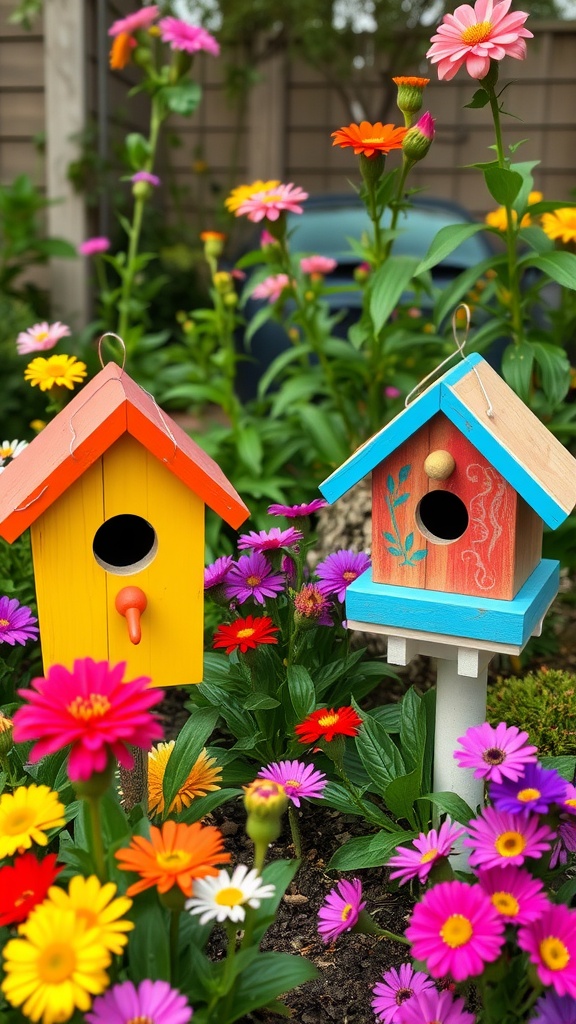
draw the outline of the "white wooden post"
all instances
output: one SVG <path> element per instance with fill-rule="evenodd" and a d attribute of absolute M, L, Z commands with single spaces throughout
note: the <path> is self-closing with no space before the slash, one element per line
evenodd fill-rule
<path fill-rule="evenodd" d="M 433 780 L 433 792 L 453 792 L 462 797 L 474 811 L 483 803 L 484 780 L 475 778 L 472 770 L 460 768 L 454 756 L 458 738 L 462 736 L 471 725 L 481 725 L 485 721 L 487 693 L 487 664 L 485 658 L 476 678 L 459 674 L 459 664 L 457 659 L 437 658 L 435 734 Z"/>

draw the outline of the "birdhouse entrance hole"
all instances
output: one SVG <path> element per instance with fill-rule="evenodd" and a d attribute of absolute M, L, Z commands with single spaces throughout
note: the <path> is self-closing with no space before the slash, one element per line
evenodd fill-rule
<path fill-rule="evenodd" d="M 151 524 L 142 517 L 131 514 L 121 514 L 112 517 L 104 522 L 97 530 L 93 542 L 93 553 L 98 564 L 107 571 L 116 575 L 131 575 L 141 570 L 151 563 L 157 552 L 158 544 L 156 533 Z"/>
<path fill-rule="evenodd" d="M 467 509 L 461 498 L 449 491 L 439 489 L 428 492 L 420 501 L 416 510 L 416 521 L 421 533 L 433 543 L 442 544 L 449 544 L 459 539 L 467 529 L 469 520 Z"/>

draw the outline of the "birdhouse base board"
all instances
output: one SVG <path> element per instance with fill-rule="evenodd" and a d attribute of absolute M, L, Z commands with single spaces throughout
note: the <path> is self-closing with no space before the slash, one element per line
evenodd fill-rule
<path fill-rule="evenodd" d="M 394 586 L 373 582 L 371 568 L 347 587 L 346 595 L 346 616 L 349 626 L 367 631 L 398 635 L 412 631 L 426 635 L 429 640 L 441 638 L 442 643 L 458 644 L 461 639 L 486 642 L 486 650 L 505 653 L 519 653 L 533 634 L 558 591 L 559 585 L 559 562 L 543 558 L 513 600 L 509 601 Z M 503 649 L 512 644 L 514 651 Z"/>

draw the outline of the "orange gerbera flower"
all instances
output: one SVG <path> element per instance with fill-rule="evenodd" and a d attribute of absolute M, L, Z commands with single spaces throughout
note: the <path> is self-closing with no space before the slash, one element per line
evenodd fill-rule
<path fill-rule="evenodd" d="M 136 39 L 129 32 L 121 32 L 114 38 L 110 52 L 109 59 L 110 69 L 122 69 L 130 62 L 132 50 L 136 47 L 137 43 Z"/>
<path fill-rule="evenodd" d="M 429 84 L 430 79 L 416 76 L 399 76 L 393 77 L 392 81 L 399 87 L 404 86 L 423 88 Z"/>
<path fill-rule="evenodd" d="M 407 130 L 405 127 L 396 127 L 391 124 L 383 125 L 380 121 L 373 124 L 363 120 L 359 125 L 353 123 L 332 133 L 333 140 L 333 146 L 348 147 L 353 147 L 355 155 L 363 154 L 367 157 L 371 157 L 378 153 L 387 154 L 392 150 L 401 149 L 403 140 Z"/>
<path fill-rule="evenodd" d="M 224 839 L 220 831 L 214 826 L 204 826 L 197 822 L 189 825 L 168 820 L 159 828 L 152 826 L 150 830 L 150 840 L 140 836 L 133 836 L 129 847 L 117 851 L 115 855 L 121 869 L 134 872 L 140 875 L 140 880 L 128 887 L 127 896 L 133 896 L 155 885 L 161 894 L 167 893 L 174 886 L 178 886 L 185 896 L 192 896 L 192 880 L 218 874 L 217 864 L 229 863 L 231 855 L 223 850 Z"/>

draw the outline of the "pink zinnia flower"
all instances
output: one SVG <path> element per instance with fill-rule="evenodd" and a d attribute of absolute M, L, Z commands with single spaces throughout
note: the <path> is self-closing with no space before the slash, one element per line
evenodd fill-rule
<path fill-rule="evenodd" d="M 61 665 L 51 666 L 46 677 L 32 678 L 31 689 L 17 691 L 27 703 L 14 714 L 14 738 L 16 742 L 37 741 L 29 755 L 32 763 L 71 744 L 68 772 L 71 780 L 87 780 L 93 773 L 105 771 L 110 754 L 125 768 L 131 769 L 135 763 L 129 747 L 134 745 L 147 751 L 163 734 L 162 727 L 149 710 L 163 699 L 164 691 L 149 688 L 150 678 L 139 677 L 131 681 L 123 681 L 126 662 L 112 666 L 106 661 L 96 662 L 89 658 L 75 660 L 72 673 Z"/>
<path fill-rule="evenodd" d="M 150 172 L 143 170 L 141 170 L 132 175 L 131 179 L 132 183 L 144 182 L 156 187 L 160 186 L 162 180 L 158 176 Z"/>
<path fill-rule="evenodd" d="M 506 777 L 515 782 L 523 772 L 526 764 L 536 762 L 537 748 L 526 743 L 529 735 L 514 726 L 508 727 L 503 721 L 495 729 L 487 723 L 469 728 L 463 737 L 457 738 L 464 751 L 455 751 L 454 756 L 461 768 L 473 768 L 475 777 L 499 783 Z"/>
<path fill-rule="evenodd" d="M 324 789 L 327 784 L 327 776 L 320 771 L 314 769 L 314 765 L 308 765 L 297 760 L 285 760 L 272 763 L 262 768 L 258 774 L 258 778 L 268 779 L 283 786 L 289 799 L 296 807 L 300 807 L 300 799 L 322 798 Z"/>
<path fill-rule="evenodd" d="M 532 33 L 523 27 L 529 14 L 521 11 L 508 14 L 512 0 L 506 0 L 493 4 L 493 0 L 478 0 L 473 7 L 465 3 L 458 7 L 453 14 L 446 14 L 435 35 L 431 39 L 432 45 L 426 55 L 432 63 L 437 63 L 439 79 L 451 80 L 464 64 L 467 72 L 473 79 L 482 79 L 488 74 L 491 60 L 501 61 L 506 55 L 520 60 L 526 58 L 526 46 L 524 39 L 533 37 Z"/>
<path fill-rule="evenodd" d="M 264 604 L 266 597 L 276 597 L 285 587 L 284 575 L 273 573 L 271 565 L 262 552 L 254 552 L 249 555 L 240 557 L 237 563 L 232 563 L 226 579 L 225 592 L 228 598 L 236 597 L 240 604 L 252 597 L 258 604 Z"/>
<path fill-rule="evenodd" d="M 207 566 L 204 571 L 204 589 L 207 590 L 212 588 L 225 582 L 230 568 L 233 563 L 233 555 L 219 557 L 212 563 Z"/>
<path fill-rule="evenodd" d="M 172 49 L 192 53 L 204 51 L 216 56 L 220 54 L 220 46 L 214 37 L 203 28 L 199 26 L 193 26 L 175 17 L 165 17 L 159 22 L 159 26 L 162 41 L 170 44 Z"/>
<path fill-rule="evenodd" d="M 150 1021 L 154 1024 L 188 1024 L 192 1017 L 193 1011 L 184 996 L 165 981 L 144 979 L 137 987 L 130 980 L 115 985 L 104 994 L 95 999 L 91 1011 L 84 1016 L 88 1024 L 131 1024 L 135 1021 Z"/>
<path fill-rule="evenodd" d="M 235 212 L 236 216 L 246 215 L 252 222 L 258 222 L 266 218 L 271 221 L 277 221 L 283 211 L 301 214 L 304 210 L 299 204 L 309 198 L 307 193 L 293 183 L 280 184 L 274 188 L 259 191 L 254 193 L 242 202 Z"/>
<path fill-rule="evenodd" d="M 328 274 L 334 271 L 338 265 L 336 260 L 332 258 L 319 255 L 312 255 L 314 256 L 304 257 L 300 260 L 300 267 L 303 273 L 310 274 L 318 274 L 323 275 Z"/>
<path fill-rule="evenodd" d="M 71 335 L 70 328 L 58 321 L 52 324 L 45 322 L 39 323 L 25 331 L 19 333 L 16 340 L 17 350 L 19 354 L 27 354 L 38 351 L 45 351 L 53 348 L 61 338 Z"/>
<path fill-rule="evenodd" d="M 563 904 L 551 905 L 537 920 L 520 928 L 518 932 L 518 944 L 529 956 L 531 962 L 535 964 L 539 978 L 544 986 L 552 986 L 560 996 L 568 995 L 576 999 L 576 911 L 570 910 Z"/>
<path fill-rule="evenodd" d="M 480 886 L 471 886 L 459 881 L 442 882 L 428 890 L 420 903 L 416 905 L 409 925 L 405 933 L 412 945 L 412 954 L 415 959 L 426 961 L 429 972 L 436 979 L 448 974 L 458 982 L 481 973 L 485 964 L 497 959 L 504 941 L 504 922 Z"/>
<path fill-rule="evenodd" d="M 299 591 L 294 595 L 294 605 L 295 611 L 301 619 L 309 620 L 317 625 L 328 626 L 332 626 L 333 622 L 330 613 L 333 604 L 328 599 L 320 590 L 317 584 L 311 583 L 303 585 Z"/>
<path fill-rule="evenodd" d="M 273 504 L 269 506 L 267 510 L 268 514 L 273 515 L 284 516 L 288 518 L 299 518 L 308 516 L 326 507 L 329 503 L 324 499 L 314 499 L 310 502 L 290 506 L 282 504 Z"/>
<path fill-rule="evenodd" d="M 345 601 L 346 590 L 349 585 L 370 567 L 370 558 L 364 553 L 355 553 L 351 551 L 342 549 L 330 555 L 316 567 L 315 573 L 319 578 L 318 586 L 322 593 L 335 596 L 341 602 Z"/>
<path fill-rule="evenodd" d="M 0 644 L 6 643 L 13 647 L 17 643 L 23 646 L 29 640 L 38 640 L 37 618 L 33 616 L 29 607 L 21 605 L 17 599 L 3 596 L 0 599 Z"/>
<path fill-rule="evenodd" d="M 251 549 L 255 551 L 273 550 L 294 545 L 303 539 L 303 535 L 300 531 L 293 527 L 283 530 L 277 527 L 273 527 L 268 531 L 262 530 L 258 532 L 251 531 L 247 534 L 241 534 L 238 543 L 238 549 Z"/>
<path fill-rule="evenodd" d="M 411 964 L 401 964 L 398 969 L 392 968 L 383 974 L 382 981 L 377 983 L 372 990 L 374 997 L 371 1004 L 377 1019 L 385 1024 L 397 1024 L 399 1017 L 399 1008 L 411 997 L 427 990 L 436 988 L 427 975 L 422 972 L 414 970 Z"/>
<path fill-rule="evenodd" d="M 440 991 L 427 989 L 405 1003 L 396 1019 L 396 1024 L 474 1024 L 476 1019 L 473 1014 L 465 1010 L 464 998 L 454 996 L 448 990 Z"/>
<path fill-rule="evenodd" d="M 351 881 L 341 880 L 334 889 L 329 892 L 318 914 L 318 931 L 325 944 L 333 941 L 346 931 L 350 931 L 357 922 L 361 912 L 367 904 L 362 899 L 362 884 L 358 878 Z"/>
<path fill-rule="evenodd" d="M 470 865 L 488 868 L 508 865 L 522 865 L 527 857 L 540 858 L 550 847 L 555 834 L 547 825 L 541 825 L 539 817 L 529 817 L 524 814 L 512 814 L 487 807 L 474 819 L 468 825 L 469 836 L 463 840 L 463 845 L 472 848 L 469 860 Z"/>
<path fill-rule="evenodd" d="M 108 30 L 109 36 L 116 36 L 122 33 L 130 34 L 138 30 L 147 29 L 158 15 L 159 10 L 157 5 L 153 4 L 143 7 L 139 10 L 123 18 L 116 20 Z"/>
<path fill-rule="evenodd" d="M 79 254 L 87 256 L 97 255 L 106 251 L 109 249 L 111 244 L 109 239 L 104 236 L 96 236 L 86 240 L 78 246 L 78 250 Z"/>
<path fill-rule="evenodd" d="M 263 281 L 256 285 L 252 292 L 252 298 L 259 299 L 267 299 L 271 304 L 279 300 L 283 292 L 291 287 L 292 283 L 290 277 L 284 273 L 280 273 L 266 277 Z"/>
<path fill-rule="evenodd" d="M 441 826 L 439 830 L 431 829 L 428 834 L 422 833 L 413 842 L 415 849 L 398 846 L 395 855 L 388 860 L 388 865 L 395 868 L 390 874 L 391 879 L 400 879 L 400 885 L 417 877 L 420 882 L 425 882 L 433 866 L 439 858 L 447 857 L 451 853 L 454 841 L 465 833 L 465 829 L 453 824 L 448 816 Z"/>
<path fill-rule="evenodd" d="M 508 924 L 524 924 L 536 920 L 550 904 L 544 894 L 542 881 L 533 877 L 527 870 L 509 865 L 478 871 L 478 880 L 481 887 L 490 898 L 493 905 Z"/>

